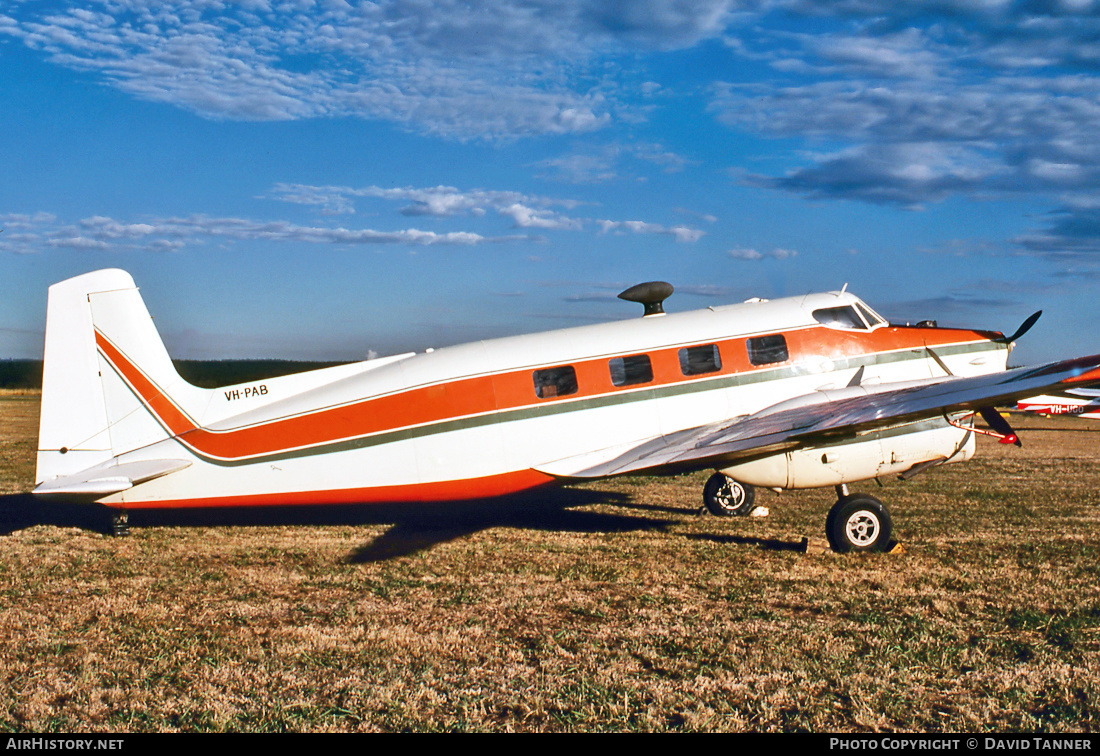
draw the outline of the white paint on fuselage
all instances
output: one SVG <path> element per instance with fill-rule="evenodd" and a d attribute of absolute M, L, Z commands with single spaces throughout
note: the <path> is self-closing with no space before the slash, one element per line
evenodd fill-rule
<path fill-rule="evenodd" d="M 809 355 L 777 379 L 739 384 L 724 373 L 695 379 L 689 392 L 590 407 L 591 394 L 534 405 L 550 411 L 504 412 L 499 422 L 473 423 L 451 430 L 372 444 L 372 438 L 318 454 L 278 455 L 248 463 L 223 464 L 196 456 L 193 466 L 108 498 L 105 503 L 166 500 L 407 485 L 475 479 L 536 468 L 555 460 L 641 442 L 668 433 L 759 411 L 786 399 L 846 385 L 857 371 L 825 356 Z M 324 376 L 312 373 L 267 381 L 268 394 L 249 397 L 251 406 L 233 414 L 213 396 L 202 416 L 209 430 L 230 431 L 470 377 L 494 375 L 819 326 L 810 314 L 816 309 L 858 302 L 852 294 L 830 293 L 751 303 L 484 341 L 336 369 Z M 943 369 L 917 346 L 909 345 L 879 361 L 864 361 L 863 382 L 880 383 L 944 376 Z M 1008 350 L 988 342 L 969 351 L 940 356 L 955 376 L 977 375 L 1004 369 Z M 194 458 L 180 441 L 173 438 L 128 453 L 120 460 Z M 654 387 L 643 385 L 615 392 L 616 397 L 645 397 Z M 586 408 L 566 411 L 572 403 Z"/>

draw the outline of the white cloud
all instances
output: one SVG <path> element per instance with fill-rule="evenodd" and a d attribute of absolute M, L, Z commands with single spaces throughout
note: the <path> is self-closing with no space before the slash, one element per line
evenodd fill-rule
<path fill-rule="evenodd" d="M 655 143 L 642 143 L 633 145 L 628 149 L 637 159 L 652 163 L 662 167 L 666 173 L 674 173 L 682 170 L 695 162 L 682 155 L 667 149 L 663 145 Z"/>
<path fill-rule="evenodd" d="M 0 215 L 0 227 L 6 230 L 19 229 L 26 229 L 33 228 L 40 225 L 53 223 L 57 217 L 51 213 L 40 212 L 33 215 L 13 213 Z"/>
<path fill-rule="evenodd" d="M 758 260 L 763 258 L 763 254 L 754 249 L 748 248 L 736 248 L 728 251 L 727 254 L 735 259 L 748 260 Z"/>
<path fill-rule="evenodd" d="M 543 242 L 544 237 L 527 234 L 488 234 L 467 230 L 435 230 L 416 228 L 385 230 L 332 225 L 307 225 L 279 219 L 267 220 L 199 215 L 148 218 L 135 223 L 99 215 L 87 217 L 74 224 L 59 223 L 53 214 L 0 214 L 0 252 L 33 253 L 48 247 L 109 251 L 176 251 L 215 239 L 238 241 L 289 242 L 307 244 L 371 245 L 477 245 L 504 241 Z M 511 228 L 578 232 L 593 224 L 604 232 L 612 231 L 668 235 L 680 242 L 697 241 L 704 232 L 683 225 L 669 226 L 641 221 L 593 221 L 562 214 L 555 207 L 573 208 L 583 204 L 575 200 L 533 196 L 511 191 L 473 190 L 464 192 L 452 187 L 406 188 L 315 186 L 293 184 L 276 184 L 269 197 L 322 210 L 322 215 L 331 213 L 333 207 L 346 214 L 354 211 L 355 200 L 372 199 L 405 203 L 398 216 L 420 216 L 432 221 L 468 217 L 486 221 L 494 217 L 509 219 Z"/>
<path fill-rule="evenodd" d="M 241 240 L 290 241 L 313 243 L 362 244 L 413 244 L 417 245 L 458 244 L 466 245 L 499 240 L 499 238 L 487 238 L 472 232 L 455 232 L 439 233 L 417 229 L 403 229 L 392 231 L 304 226 L 282 221 L 257 221 L 235 218 L 211 218 L 204 216 L 193 216 L 186 218 L 175 218 L 156 221 L 160 234 L 196 237 L 223 237 Z"/>
<path fill-rule="evenodd" d="M 582 18 L 587 18 L 605 32 L 643 46 L 661 49 L 673 49 L 692 46 L 703 40 L 720 36 L 740 9 L 752 7 L 757 3 L 735 0 L 712 0 L 708 2 L 684 2 L 680 0 L 594 0 L 576 4 L 582 11 Z"/>
<path fill-rule="evenodd" d="M 852 147 L 815 157 L 814 164 L 793 169 L 783 177 L 752 177 L 749 183 L 790 190 L 818 198 L 836 197 L 917 207 L 959 193 L 1066 191 L 1100 179 L 1100 148 L 1092 137 L 1093 125 L 1100 117 L 1100 81 L 1068 77 L 1044 79 L 1014 77 L 969 84 L 939 81 L 933 84 L 905 81 L 874 87 L 855 81 L 834 81 L 794 87 L 764 89 L 729 86 L 718 87 L 711 109 L 727 124 L 775 136 L 806 136 L 850 143 Z"/>
<path fill-rule="evenodd" d="M 516 227 L 523 228 L 564 229 L 578 229 L 582 226 L 579 220 L 559 216 L 544 210 L 537 210 L 518 203 L 513 203 L 512 205 L 499 209 L 500 214 L 512 217 Z"/>
<path fill-rule="evenodd" d="M 87 8 L 55 9 L 29 3 L 16 5 L 0 18 L 0 33 L 17 38 L 61 66 L 92 72 L 119 89 L 148 100 L 173 104 L 209 118 L 264 120 L 351 116 L 391 120 L 425 132 L 456 138 L 512 138 L 534 134 L 574 134 L 603 128 L 611 122 L 612 104 L 586 79 L 585 70 L 602 54 L 631 45 L 657 49 L 689 45 L 722 31 L 732 0 L 685 4 L 672 0 L 625 4 L 577 0 L 532 0 L 525 2 L 386 0 L 376 3 L 224 3 L 201 0 L 92 0 Z"/>
<path fill-rule="evenodd" d="M 1053 81 L 1058 70 L 1082 70 L 1087 81 L 1100 60 L 1095 4 L 958 0 L 704 0 L 689 3 L 678 0 L 383 0 L 372 3 L 179 0 L 89 0 L 76 9 L 17 2 L 0 17 L 0 34 L 16 38 L 60 65 L 90 72 L 109 84 L 144 99 L 170 103 L 211 118 L 266 120 L 352 116 L 393 121 L 415 130 L 457 139 L 512 139 L 528 135 L 587 133 L 646 112 L 627 92 L 648 96 L 669 89 L 642 67 L 628 88 L 600 85 L 608 55 L 653 53 L 693 47 L 708 39 L 723 39 L 732 55 L 772 64 L 777 72 L 802 78 L 797 87 L 769 81 L 766 89 L 739 97 L 717 96 L 716 111 L 725 121 L 763 133 L 833 136 L 863 130 L 898 131 L 891 139 L 917 142 L 990 126 L 994 137 L 1017 122 L 999 115 L 1022 111 L 1030 135 L 1043 134 L 1026 121 L 1052 107 L 1065 121 L 1083 101 L 1064 103 L 1025 83 L 1028 75 Z M 687 159 L 657 146 L 638 155 L 676 171 Z M 556 168 L 598 181 L 610 172 L 574 162 Z M 815 33 L 792 32 L 791 18 L 830 19 Z M 999 102 L 1004 94 L 1029 94 L 1035 102 Z M 1084 124 L 1096 114 L 1081 113 L 1075 119 Z"/>
<path fill-rule="evenodd" d="M 401 215 L 443 218 L 458 216 L 483 217 L 489 213 L 510 218 L 514 228 L 578 231 L 593 223 L 604 233 L 616 231 L 621 232 L 668 235 L 681 242 L 695 242 L 706 232 L 683 225 L 668 226 L 642 221 L 591 220 L 563 214 L 553 208 L 575 208 L 583 204 L 576 200 L 527 195 L 516 191 L 475 189 L 464 191 L 450 186 L 389 188 L 371 186 L 358 188 L 326 186 L 316 187 L 294 184 L 280 184 L 275 186 L 269 196 L 287 202 L 330 209 L 339 207 L 341 212 L 353 212 L 355 199 L 370 198 L 412 203 L 400 209 Z"/>
<path fill-rule="evenodd" d="M 617 150 L 606 150 L 597 154 L 576 154 L 543 160 L 537 163 L 536 167 L 547 170 L 542 177 L 556 179 L 578 184 L 601 183 L 617 178 L 618 174 L 614 168 Z"/>
<path fill-rule="evenodd" d="M 658 143 L 645 142 L 603 144 L 599 149 L 588 148 L 583 152 L 546 159 L 536 163 L 536 167 L 547 169 L 542 177 L 582 184 L 605 182 L 631 175 L 631 170 L 624 165 L 631 159 L 658 166 L 666 173 L 678 173 L 696 162 Z"/>
<path fill-rule="evenodd" d="M 137 223 L 125 224 L 117 222 L 110 218 L 99 216 L 94 216 L 80 222 L 81 227 L 99 239 L 136 239 L 155 234 L 159 231 L 158 227 L 147 223 Z"/>
<path fill-rule="evenodd" d="M 958 194 L 978 196 L 1077 192 L 1100 182 L 1100 148 L 1094 138 L 1095 123 L 1100 119 L 1100 81 L 1093 74 L 1100 59 L 1094 40 L 1100 29 L 1095 7 L 1085 10 L 1063 4 L 926 0 L 779 0 L 786 13 L 830 20 L 816 33 L 790 33 L 763 14 L 751 34 L 726 37 L 731 52 L 756 64 L 769 63 L 777 73 L 774 81 L 748 83 L 736 80 L 714 84 L 710 111 L 729 127 L 765 136 L 811 140 L 828 147 L 780 176 L 750 176 L 747 183 L 793 191 L 816 199 L 841 198 L 916 208 Z"/>
<path fill-rule="evenodd" d="M 784 260 L 797 256 L 797 252 L 793 250 L 782 248 L 775 248 L 766 253 L 759 252 L 758 250 L 750 248 L 734 248 L 727 251 L 727 255 L 734 259 L 750 261 L 756 261 L 768 258 L 779 260 Z"/>
<path fill-rule="evenodd" d="M 185 217 L 153 218 L 141 223 L 128 223 L 102 216 L 89 217 L 71 225 L 58 225 L 51 216 L 42 216 L 36 223 L 19 220 L 27 216 L 7 216 L 25 227 L 21 234 L 0 234 L 0 250 L 17 253 L 33 253 L 49 247 L 85 250 L 166 252 L 175 251 L 213 239 L 241 241 L 290 242 L 312 244 L 432 246 L 437 245 L 475 245 L 509 240 L 536 241 L 527 236 L 487 236 L 467 231 L 440 232 L 411 228 L 384 231 L 375 229 L 336 227 L 308 226 L 282 221 L 262 221 L 240 218 L 194 215 Z"/>
<path fill-rule="evenodd" d="M 909 28 L 897 33 L 874 36 L 854 34 L 850 35 L 821 35 L 807 38 L 805 42 L 807 49 L 813 51 L 826 69 L 841 70 L 851 73 L 867 74 L 877 78 L 885 76 L 895 76 L 913 80 L 937 78 L 946 61 L 933 40 L 915 28 Z"/>
<path fill-rule="evenodd" d="M 678 242 L 696 242 L 705 235 L 704 231 L 681 225 L 669 227 L 648 222 L 631 220 L 627 221 L 618 221 L 602 219 L 597 221 L 602 233 L 621 233 L 628 232 L 636 234 L 655 234 L 672 236 Z"/>
<path fill-rule="evenodd" d="M 853 148 L 833 154 L 819 156 L 814 165 L 791 170 L 783 177 L 748 175 L 741 177 L 744 184 L 793 191 L 818 199 L 854 199 L 877 204 L 894 204 L 916 209 L 925 203 L 943 200 L 953 193 L 978 191 L 986 187 L 992 189 L 997 179 L 1007 188 L 1007 170 L 995 160 L 965 146 L 931 143 L 872 145 Z"/>
<path fill-rule="evenodd" d="M 272 197 L 292 203 L 324 207 L 327 211 L 336 208 L 345 213 L 354 212 L 354 200 L 358 198 L 374 198 L 411 203 L 399 210 L 403 216 L 416 216 L 449 217 L 463 215 L 482 217 L 491 211 L 512 219 L 516 228 L 581 229 L 582 221 L 559 214 L 550 208 L 554 206 L 575 207 L 579 202 L 532 196 L 513 191 L 474 190 L 462 191 L 454 187 L 442 186 L 426 188 L 387 188 L 372 186 L 360 188 L 327 186 L 321 187 L 287 184 L 280 184 L 273 188 Z"/>

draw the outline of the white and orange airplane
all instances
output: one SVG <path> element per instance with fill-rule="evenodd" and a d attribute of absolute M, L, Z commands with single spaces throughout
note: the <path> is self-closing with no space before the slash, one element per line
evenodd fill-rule
<path fill-rule="evenodd" d="M 754 506 L 754 486 L 780 490 L 835 486 L 838 499 L 825 522 L 828 538 L 837 551 L 886 549 L 893 526 L 886 508 L 874 497 L 848 493 L 848 484 L 894 473 L 906 477 L 936 465 L 971 458 L 977 431 L 1020 443 L 992 406 L 1053 389 L 1100 384 L 1100 356 L 1006 371 L 1011 343 L 1033 323 L 1038 313 L 1010 338 L 997 332 L 891 325 L 845 290 L 664 315 L 661 304 L 673 288 L 662 282 L 642 283 L 619 296 L 645 304 L 645 317 L 398 355 L 207 391 L 186 383 L 175 369 L 131 277 L 121 270 L 102 270 L 60 282 L 49 289 L 40 433 L 34 494 L 51 499 L 98 502 L 114 513 L 116 529 L 123 530 L 130 509 L 474 500 L 548 485 L 626 474 L 716 469 L 704 490 L 704 502 L 716 514 L 747 514 Z M 981 414 L 994 430 L 975 428 L 974 414 Z"/>
<path fill-rule="evenodd" d="M 1017 410 L 1046 415 L 1067 415 L 1093 419 L 1100 419 L 1100 390 L 1094 389 L 1070 389 L 1059 395 L 1043 395 L 1022 399 L 1017 402 Z"/>

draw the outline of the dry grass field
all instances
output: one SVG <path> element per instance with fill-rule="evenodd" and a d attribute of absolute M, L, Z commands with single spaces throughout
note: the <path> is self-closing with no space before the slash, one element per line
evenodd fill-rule
<path fill-rule="evenodd" d="M 34 395 L 0 395 L 0 640 L 0 729 L 8 731 L 926 731 L 1096 731 L 1100 725 L 1100 424 L 1084 420 L 1022 419 L 1023 450 L 982 441 L 975 461 L 930 472 L 905 482 L 860 485 L 890 504 L 901 549 L 888 555 L 804 554 L 802 538 L 820 539 L 832 491 L 759 495 L 770 517 L 726 520 L 697 514 L 704 474 L 662 479 L 624 479 L 474 507 L 213 513 L 136 518 L 129 538 L 104 536 L 100 519 L 76 509 L 40 506 L 24 494 L 32 485 L 38 402 Z"/>

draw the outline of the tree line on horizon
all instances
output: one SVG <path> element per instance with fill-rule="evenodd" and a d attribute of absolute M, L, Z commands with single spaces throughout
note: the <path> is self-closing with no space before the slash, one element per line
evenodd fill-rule
<path fill-rule="evenodd" d="M 301 361 L 270 359 L 250 359 L 246 360 L 172 360 L 181 377 L 190 383 L 201 388 L 214 388 L 256 381 L 343 364 L 343 362 Z M 42 389 L 43 360 L 9 359 L 0 361 L 0 389 L 20 389 L 27 390 Z"/>

